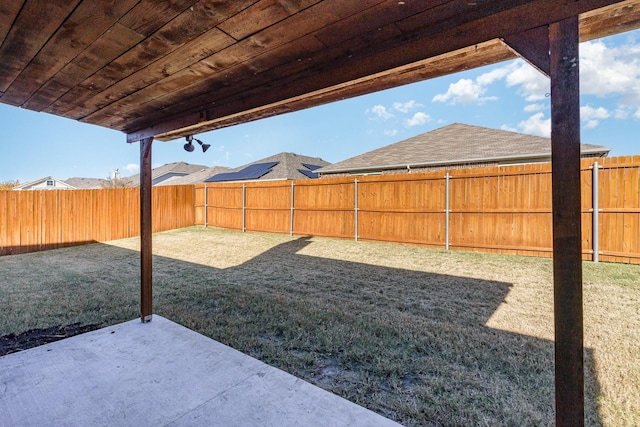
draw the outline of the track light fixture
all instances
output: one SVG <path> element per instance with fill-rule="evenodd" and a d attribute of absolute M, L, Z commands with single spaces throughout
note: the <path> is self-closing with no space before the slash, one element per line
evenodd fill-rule
<path fill-rule="evenodd" d="M 193 140 L 195 139 L 195 140 L 202 148 L 203 153 L 207 151 L 210 147 L 210 144 L 203 143 L 203 142 L 198 139 L 192 137 L 194 136 L 190 135 L 186 137 L 186 141 L 188 142 L 184 144 L 184 147 L 185 151 L 189 152 L 193 152 L 194 150 Z"/>

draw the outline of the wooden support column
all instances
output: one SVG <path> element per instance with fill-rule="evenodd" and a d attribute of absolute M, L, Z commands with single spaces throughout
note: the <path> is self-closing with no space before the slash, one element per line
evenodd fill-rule
<path fill-rule="evenodd" d="M 579 73 L 578 30 L 578 17 L 572 17 L 549 26 L 551 99 L 552 180 L 554 306 L 555 342 L 556 426 L 584 426 L 583 315 L 582 286 L 581 225 Z"/>
<path fill-rule="evenodd" d="M 141 286 L 140 315 L 143 323 L 152 321 L 152 177 L 151 158 L 153 137 L 140 140 L 140 224 L 141 246 Z"/>
<path fill-rule="evenodd" d="M 578 18 L 572 17 L 556 23 L 504 38 L 503 42 L 519 55 L 551 79 L 552 194 L 553 220 L 554 319 L 555 329 L 555 397 L 557 426 L 584 426 L 583 313 L 582 292 L 581 223 L 580 148 Z"/>

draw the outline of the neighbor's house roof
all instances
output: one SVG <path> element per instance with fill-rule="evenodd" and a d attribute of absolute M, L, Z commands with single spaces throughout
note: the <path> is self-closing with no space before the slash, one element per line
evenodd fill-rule
<path fill-rule="evenodd" d="M 78 189 L 98 189 L 103 188 L 104 183 L 108 182 L 108 180 L 99 178 L 92 178 L 75 177 L 65 180 L 64 182 Z"/>
<path fill-rule="evenodd" d="M 59 180 L 50 176 L 48 176 L 28 182 L 13 187 L 13 190 L 59 190 L 76 189 L 75 187 L 61 180 Z"/>
<path fill-rule="evenodd" d="M 205 165 L 195 165 L 182 162 L 174 162 L 152 169 L 152 185 L 157 185 L 167 180 L 177 177 L 182 177 L 207 168 Z M 140 182 L 140 175 L 137 174 L 126 178 L 122 178 L 131 182 L 135 186 L 139 186 Z"/>
<path fill-rule="evenodd" d="M 211 167 L 206 167 L 188 175 L 182 176 L 175 176 L 159 183 L 158 185 L 185 185 L 201 183 L 214 175 L 230 171 L 231 169 L 227 167 L 221 166 L 215 166 Z"/>
<path fill-rule="evenodd" d="M 292 153 L 287 153 L 283 152 L 228 171 L 224 173 L 213 175 L 204 182 L 221 182 L 244 181 L 267 180 L 286 180 L 309 179 L 316 178 L 317 174 L 313 172 L 321 167 L 331 164 L 320 158 L 305 156 Z"/>
<path fill-rule="evenodd" d="M 317 170 L 321 176 L 342 173 L 369 173 L 390 170 L 468 165 L 507 164 L 549 161 L 551 157 L 551 142 L 548 138 L 465 124 L 456 123 L 362 154 Z M 605 157 L 611 149 L 606 147 L 588 144 L 581 144 L 581 154 L 586 157 Z"/>

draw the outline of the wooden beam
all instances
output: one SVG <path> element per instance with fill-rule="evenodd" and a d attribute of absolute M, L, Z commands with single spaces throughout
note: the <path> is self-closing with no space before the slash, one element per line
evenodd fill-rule
<path fill-rule="evenodd" d="M 127 133 L 127 142 L 132 143 L 149 136 L 154 136 L 156 140 L 166 141 L 179 138 L 189 134 L 197 134 L 234 125 L 303 109 L 373 92 L 433 78 L 515 58 L 515 54 L 497 39 L 448 53 L 356 80 L 263 106 L 216 118 L 216 110 L 195 112 L 139 131 Z"/>
<path fill-rule="evenodd" d="M 549 33 L 548 26 L 542 26 L 525 32 L 513 35 L 507 36 L 501 39 L 508 47 L 520 56 L 531 65 L 546 76 L 549 77 L 550 70 L 549 45 Z"/>
<path fill-rule="evenodd" d="M 143 323 L 150 322 L 152 318 L 152 174 L 151 161 L 152 145 L 153 137 L 140 140 L 140 222 L 141 244 L 141 290 L 140 313 L 141 319 Z"/>
<path fill-rule="evenodd" d="M 551 96 L 552 187 L 553 223 L 553 264 L 554 288 L 556 426 L 584 426 L 583 314 L 582 291 L 580 165 L 580 139 L 578 21 L 577 16 L 549 25 Z"/>

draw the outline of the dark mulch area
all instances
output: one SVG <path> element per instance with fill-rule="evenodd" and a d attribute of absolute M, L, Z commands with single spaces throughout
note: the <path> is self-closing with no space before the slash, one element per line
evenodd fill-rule
<path fill-rule="evenodd" d="M 98 329 L 102 326 L 98 324 L 82 325 L 78 322 L 64 326 L 56 326 L 40 329 L 32 329 L 21 333 L 17 335 L 13 333 L 8 334 L 0 337 L 0 356 L 1 356 L 49 343 L 83 333 Z"/>

